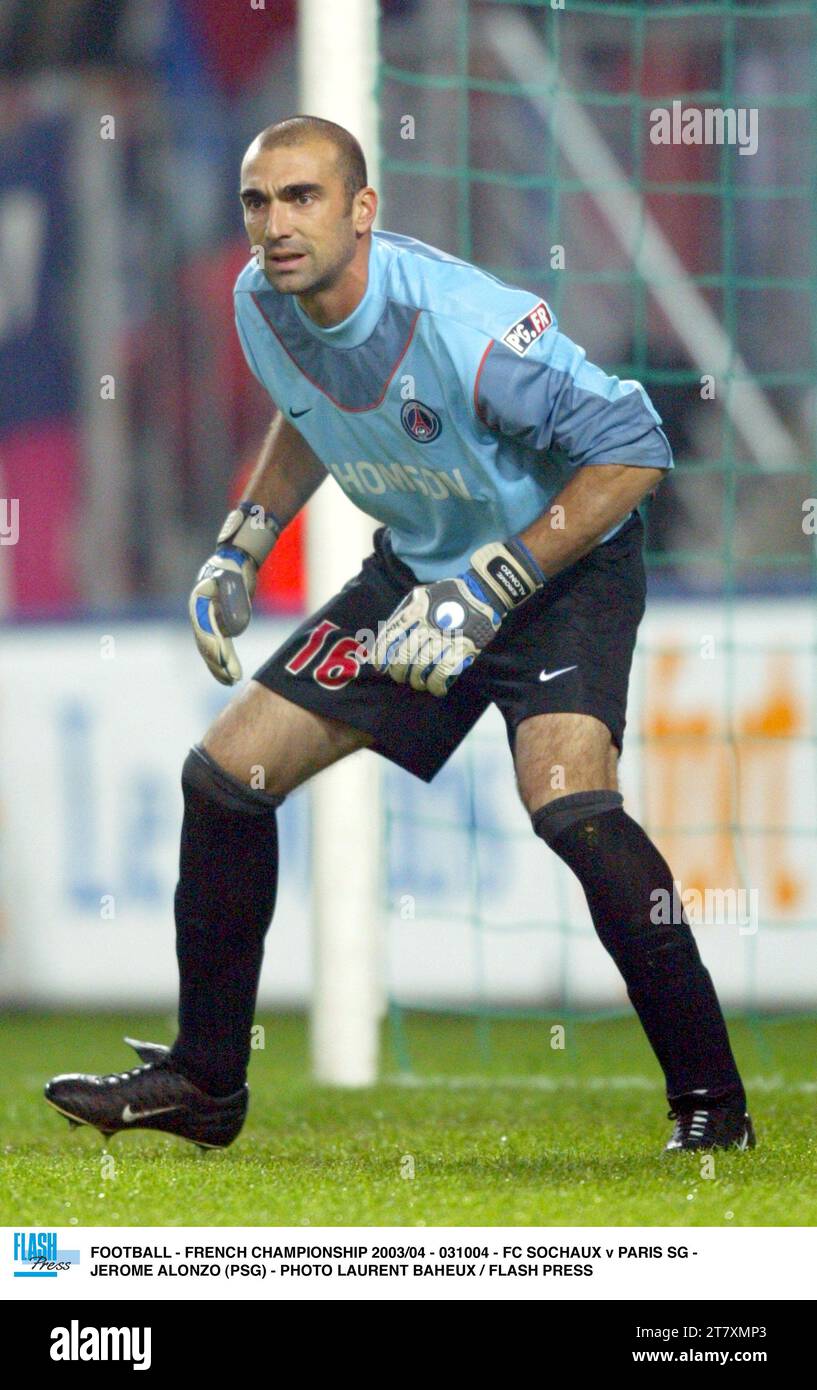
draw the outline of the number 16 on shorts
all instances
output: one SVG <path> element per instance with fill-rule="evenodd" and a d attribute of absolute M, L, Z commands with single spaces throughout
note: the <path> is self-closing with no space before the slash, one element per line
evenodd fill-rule
<path fill-rule="evenodd" d="M 356 638 L 348 635 L 337 638 L 323 656 L 324 649 L 331 635 L 339 630 L 337 624 L 325 619 L 307 632 L 305 641 L 285 665 L 286 672 L 298 676 L 320 657 L 320 662 L 311 672 L 313 679 L 325 689 L 336 689 L 344 686 L 358 675 L 361 663 L 366 657 L 365 644 Z"/>

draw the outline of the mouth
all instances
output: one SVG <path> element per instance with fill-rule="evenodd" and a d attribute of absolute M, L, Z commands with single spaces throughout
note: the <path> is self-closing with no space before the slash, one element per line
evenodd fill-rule
<path fill-rule="evenodd" d="M 277 270 L 287 271 L 297 268 L 306 258 L 305 253 L 290 253 L 282 254 L 268 254 L 266 260 L 267 264 L 272 266 Z"/>

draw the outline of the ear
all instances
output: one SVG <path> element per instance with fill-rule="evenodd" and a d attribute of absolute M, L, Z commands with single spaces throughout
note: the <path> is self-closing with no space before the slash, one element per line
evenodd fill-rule
<path fill-rule="evenodd" d="M 352 214 L 354 229 L 357 235 L 365 235 L 371 228 L 376 218 L 378 205 L 378 197 L 374 188 L 368 186 L 358 191 L 353 201 Z"/>

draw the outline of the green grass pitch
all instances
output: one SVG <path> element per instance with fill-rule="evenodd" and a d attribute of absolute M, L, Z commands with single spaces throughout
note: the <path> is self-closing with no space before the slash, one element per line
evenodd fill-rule
<path fill-rule="evenodd" d="M 252 1057 L 250 1116 L 239 1140 L 227 1151 L 205 1153 L 177 1139 L 140 1132 L 103 1140 L 93 1129 L 74 1130 L 42 1100 L 42 1083 L 56 1071 L 121 1071 L 137 1063 L 122 1034 L 166 1042 L 173 1036 L 168 1018 L 11 1014 L 2 1030 L 0 1075 L 2 1128 L 2 1224 L 18 1226 L 119 1225 L 397 1225 L 811 1225 L 817 1221 L 817 1065 L 814 1020 L 784 1018 L 732 1024 L 733 1043 L 748 1086 L 759 1143 L 755 1152 L 715 1154 L 713 1176 L 702 1176 L 702 1155 L 661 1155 L 671 1128 L 656 1066 L 634 1019 L 568 1022 L 564 1050 L 551 1050 L 548 1021 L 497 1020 L 486 1031 L 463 1017 L 409 1015 L 404 1029 L 413 1071 L 400 1075 L 388 1030 L 384 1038 L 384 1082 L 367 1091 L 339 1091 L 310 1082 L 306 1022 L 298 1016 L 264 1017 L 266 1047 Z"/>

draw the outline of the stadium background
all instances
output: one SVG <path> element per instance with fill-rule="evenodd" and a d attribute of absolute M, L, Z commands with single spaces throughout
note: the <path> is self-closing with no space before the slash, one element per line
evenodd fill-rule
<path fill-rule="evenodd" d="M 629 805 L 655 835 L 684 888 L 745 891 L 758 916 L 696 928 L 726 1005 L 762 1034 L 768 1012 L 811 1012 L 815 1002 L 815 569 L 807 499 L 817 497 L 817 239 L 815 3 L 531 4 L 383 0 L 377 79 L 384 225 L 463 255 L 551 301 L 563 327 L 604 369 L 645 383 L 675 450 L 677 472 L 647 511 L 651 601 L 634 672 L 623 782 Z M 247 254 L 236 199 L 237 162 L 255 130 L 298 109 L 295 0 L 253 8 L 247 0 L 6 0 L 0 7 L 0 496 L 19 506 L 19 540 L 0 546 L 0 872 L 2 996 L 15 1008 L 172 1009 L 176 984 L 172 923 L 183 755 L 225 698 L 197 657 L 186 624 L 186 593 L 268 424 L 268 404 L 244 364 L 232 326 L 231 285 Z M 626 1012 L 623 986 L 594 936 L 577 884 L 534 840 L 515 798 L 502 728 L 490 716 L 430 789 L 384 766 L 383 1002 L 397 1065 L 416 1068 L 411 1021 L 416 1010 L 476 1015 L 478 1048 L 460 1059 L 468 1071 L 487 1059 L 503 1019 L 529 1020 L 527 1037 L 548 1045 L 542 1019 Z M 282 816 L 284 878 L 261 986 L 267 1008 L 304 1009 L 311 994 L 309 793 L 291 796 Z M 290 527 L 263 575 L 255 620 L 239 651 L 250 672 L 305 606 L 304 527 Z M 689 106 L 757 108 L 761 143 L 751 158 L 726 145 L 653 145 L 649 110 L 679 99 Z M 617 167 L 639 198 L 630 237 L 622 233 Z M 424 1033 L 428 1066 L 437 1070 L 433 1031 Z"/>

